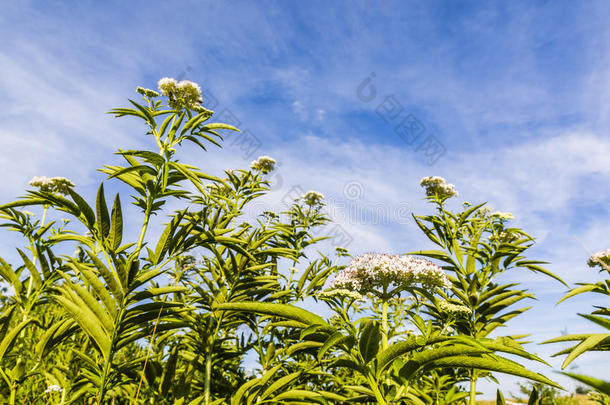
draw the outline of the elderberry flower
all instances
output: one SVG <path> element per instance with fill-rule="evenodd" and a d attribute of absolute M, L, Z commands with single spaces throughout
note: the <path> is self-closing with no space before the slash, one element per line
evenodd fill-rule
<path fill-rule="evenodd" d="M 382 254 L 368 253 L 354 259 L 346 268 L 339 272 L 330 285 L 329 289 L 345 289 L 358 292 L 362 294 L 379 294 L 380 286 L 386 294 L 388 287 L 392 286 L 394 290 L 390 293 L 396 294 L 417 284 L 427 288 L 451 288 L 451 283 L 447 276 L 440 267 L 426 259 L 410 256 L 405 256 Z"/>
<path fill-rule="evenodd" d="M 593 268 L 594 267 L 599 266 L 609 271 L 610 267 L 610 249 L 606 249 L 605 251 L 598 252 L 590 256 L 588 261 L 588 265 Z"/>
<path fill-rule="evenodd" d="M 443 313 L 447 314 L 454 317 L 467 316 L 472 315 L 472 310 L 465 306 L 451 303 L 447 301 L 442 301 L 438 303 L 439 310 Z"/>
<path fill-rule="evenodd" d="M 176 91 L 178 82 L 174 79 L 172 78 L 164 77 L 158 81 L 158 88 L 162 95 L 168 97 L 172 96 Z"/>
<path fill-rule="evenodd" d="M 494 212 L 489 215 L 492 217 L 493 217 L 505 220 L 510 220 L 514 219 L 514 217 L 512 213 L 508 212 Z"/>
<path fill-rule="evenodd" d="M 506 231 L 501 231 L 499 234 L 495 235 L 491 235 L 489 238 L 490 241 L 496 241 L 502 243 L 511 243 L 517 241 L 521 236 L 520 234 L 516 232 Z"/>
<path fill-rule="evenodd" d="M 63 388 L 60 386 L 55 384 L 53 385 L 48 386 L 46 390 L 45 389 L 45 393 L 58 392 L 63 392 Z"/>
<path fill-rule="evenodd" d="M 274 170 L 276 161 L 272 158 L 268 156 L 261 156 L 256 160 L 251 163 L 251 168 L 255 170 L 259 171 L 264 174 L 268 173 Z"/>
<path fill-rule="evenodd" d="M 458 192 L 453 184 L 446 183 L 446 181 L 444 178 L 437 176 L 432 176 L 428 177 L 421 178 L 420 185 L 426 190 L 426 195 L 430 197 L 435 196 L 442 198 L 449 198 L 454 196 L 458 196 Z"/>
<path fill-rule="evenodd" d="M 49 178 L 45 176 L 37 176 L 31 179 L 29 183 L 30 186 L 39 188 L 40 191 L 47 192 L 55 192 L 66 195 L 68 194 L 70 189 L 74 188 L 74 184 L 69 180 L 65 178 L 61 177 L 57 177 Z"/>
<path fill-rule="evenodd" d="M 145 96 L 151 98 L 158 97 L 159 95 L 159 93 L 151 89 L 141 88 L 143 87 L 138 87 L 136 88 L 136 92 L 137 92 L 143 96 Z"/>
<path fill-rule="evenodd" d="M 162 95 L 168 98 L 168 104 L 170 108 L 177 109 L 186 108 L 202 112 L 200 104 L 203 102 L 201 89 L 198 84 L 188 80 L 183 80 L 179 82 L 175 79 L 166 77 L 159 80 L 158 87 Z"/>
<path fill-rule="evenodd" d="M 51 180 L 53 187 L 54 191 L 65 195 L 69 194 L 69 190 L 71 190 L 74 186 L 74 184 L 69 180 L 65 178 L 61 177 L 52 177 Z"/>
<path fill-rule="evenodd" d="M 310 206 L 321 205 L 323 198 L 324 200 L 324 195 L 316 191 L 312 190 L 310 190 L 302 196 L 302 198 L 306 204 Z"/>
<path fill-rule="evenodd" d="M 355 291 L 350 290 L 346 289 L 331 289 L 320 292 L 317 296 L 323 299 L 329 298 L 327 299 L 338 298 L 350 298 L 354 300 L 362 300 L 362 295 Z"/>

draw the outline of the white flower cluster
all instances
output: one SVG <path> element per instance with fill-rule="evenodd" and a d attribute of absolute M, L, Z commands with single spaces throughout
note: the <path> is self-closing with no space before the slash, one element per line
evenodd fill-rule
<path fill-rule="evenodd" d="M 451 303 L 447 301 L 441 301 L 438 305 L 440 311 L 451 316 L 457 317 L 460 316 L 468 316 L 472 314 L 472 310 L 465 306 Z"/>
<path fill-rule="evenodd" d="M 494 212 L 489 215 L 492 217 L 493 217 L 505 220 L 510 220 L 514 219 L 514 217 L 512 213 L 508 212 Z"/>
<path fill-rule="evenodd" d="M 260 171 L 262 173 L 268 173 L 274 170 L 276 161 L 272 158 L 268 156 L 261 156 L 256 160 L 251 163 L 251 167 L 252 169 Z"/>
<path fill-rule="evenodd" d="M 504 231 L 503 231 L 499 233 L 500 234 L 490 236 L 489 239 L 492 243 L 494 241 L 502 243 L 511 243 L 516 241 L 520 239 L 521 235 L 516 232 Z"/>
<path fill-rule="evenodd" d="M 346 289 L 364 294 L 375 291 L 376 287 L 394 285 L 396 292 L 415 284 L 420 284 L 425 287 L 436 287 L 451 288 L 451 282 L 441 268 L 427 259 L 409 256 L 368 253 L 353 259 L 349 266 L 340 272 L 330 284 L 329 289 Z"/>
<path fill-rule="evenodd" d="M 606 249 L 605 251 L 598 252 L 590 256 L 587 264 L 591 267 L 599 266 L 609 271 L 610 273 L 610 249 Z"/>
<path fill-rule="evenodd" d="M 359 293 L 351 290 L 340 288 L 336 289 L 331 289 L 320 292 L 318 296 L 323 299 L 328 298 L 350 298 L 354 300 L 362 300 L 363 296 Z"/>
<path fill-rule="evenodd" d="M 306 204 L 310 206 L 319 205 L 321 204 L 323 199 L 324 199 L 324 195 L 323 194 L 313 190 L 311 190 L 307 192 L 301 197 Z"/>
<path fill-rule="evenodd" d="M 420 185 L 426 190 L 426 195 L 430 197 L 437 196 L 443 198 L 447 198 L 455 196 L 458 196 L 458 192 L 453 184 L 446 183 L 446 181 L 444 178 L 437 176 L 432 176 L 428 177 L 421 178 Z"/>
<path fill-rule="evenodd" d="M 179 82 L 172 78 L 166 77 L 159 80 L 158 87 L 162 95 L 167 97 L 169 106 L 174 109 L 188 108 L 199 112 L 208 111 L 200 105 L 203 102 L 201 89 L 198 84 L 188 80 L 183 80 Z"/>
<path fill-rule="evenodd" d="M 145 96 L 151 98 L 158 97 L 159 95 L 159 93 L 151 89 L 141 88 L 143 87 L 138 87 L 136 88 L 136 92 L 137 92 L 143 96 Z"/>
<path fill-rule="evenodd" d="M 63 388 L 61 386 L 57 385 L 49 385 L 45 391 L 45 393 L 58 392 L 63 392 Z"/>
<path fill-rule="evenodd" d="M 74 185 L 71 181 L 65 178 L 61 177 L 55 177 L 49 178 L 45 176 L 36 176 L 30 180 L 29 184 L 30 186 L 39 188 L 40 191 L 51 192 L 55 192 L 67 195 Z"/>

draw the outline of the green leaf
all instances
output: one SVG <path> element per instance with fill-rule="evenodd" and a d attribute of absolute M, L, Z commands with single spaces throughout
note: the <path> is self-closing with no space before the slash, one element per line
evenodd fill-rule
<path fill-rule="evenodd" d="M 108 244 L 111 250 L 115 251 L 119 248 L 122 241 L 123 229 L 123 222 L 121 204 L 119 194 L 117 193 L 113 204 L 112 213 L 112 220 L 110 230 L 108 237 Z"/>
<path fill-rule="evenodd" d="M 265 384 L 270 379 L 275 375 L 282 365 L 278 364 L 268 371 L 259 379 L 253 379 L 247 382 L 241 386 L 235 393 L 231 399 L 231 405 L 239 405 L 242 403 L 242 399 L 247 391 L 255 386 L 259 385 L 261 386 Z"/>
<path fill-rule="evenodd" d="M 562 372 L 560 373 L 577 380 L 594 388 L 603 394 L 610 395 L 610 382 L 603 381 L 603 380 L 588 376 L 566 372 Z"/>
<path fill-rule="evenodd" d="M 161 394 L 165 396 L 169 393 L 171 387 L 174 382 L 174 378 L 176 370 L 177 360 L 178 362 L 179 352 L 177 345 L 172 348 L 170 355 L 167 361 L 161 380 Z"/>
<path fill-rule="evenodd" d="M 82 197 L 70 188 L 68 190 L 71 197 L 78 207 L 84 218 L 83 222 L 91 231 L 94 227 L 95 222 L 95 215 L 92 209 Z"/>
<path fill-rule="evenodd" d="M 358 343 L 360 352 L 363 358 L 365 363 L 367 363 L 376 356 L 379 350 L 381 335 L 379 323 L 375 321 L 368 321 L 363 327 L 360 337 L 359 343 Z"/>
<path fill-rule="evenodd" d="M 248 312 L 269 315 L 294 320 L 309 325 L 319 325 L 325 327 L 326 330 L 333 330 L 333 328 L 329 325 L 319 316 L 306 310 L 290 305 L 286 304 L 251 302 L 237 302 L 235 303 L 224 303 L 213 305 L 213 310 Z"/>
<path fill-rule="evenodd" d="M 521 263 L 523 262 L 518 262 L 514 264 L 518 267 L 525 267 L 532 271 L 533 272 L 539 272 L 544 274 L 558 281 L 567 287 L 569 285 L 558 276 L 546 269 L 540 266 L 531 264 L 527 264 L 523 265 Z"/>
<path fill-rule="evenodd" d="M 184 215 L 184 210 L 175 215 L 165 228 L 162 234 L 157 243 L 155 250 L 154 255 L 151 259 L 153 264 L 158 264 L 163 258 L 165 254 L 170 247 L 171 241 L 175 231 L 180 223 Z"/>
<path fill-rule="evenodd" d="M 525 378 L 552 386 L 561 389 L 563 388 L 543 375 L 531 371 L 520 365 L 507 359 L 495 355 L 484 357 L 458 356 L 448 357 L 436 360 L 427 365 L 436 368 L 448 367 L 457 368 L 468 368 L 492 371 L 503 373 Z"/>
<path fill-rule="evenodd" d="M 605 318 L 600 316 L 584 314 L 578 314 L 582 317 L 593 322 L 602 327 L 606 329 L 610 330 L 610 319 Z"/>
<path fill-rule="evenodd" d="M 52 347 L 66 336 L 72 333 L 75 327 L 74 322 L 70 319 L 65 319 L 56 322 L 43 333 L 36 345 L 35 352 L 39 360 L 42 360 L 45 355 Z"/>
<path fill-rule="evenodd" d="M 265 399 L 278 390 L 289 384 L 301 375 L 303 371 L 297 371 L 280 378 L 274 382 L 261 394 L 261 399 Z"/>
<path fill-rule="evenodd" d="M 321 361 L 324 356 L 328 350 L 330 350 L 334 345 L 345 337 L 341 332 L 337 331 L 328 338 L 324 343 L 318 352 L 317 357 L 318 361 Z"/>
<path fill-rule="evenodd" d="M 124 296 L 124 292 L 123 288 L 125 288 L 125 292 L 127 287 L 121 287 L 122 283 L 120 279 L 118 281 L 114 273 L 106 267 L 102 261 L 94 254 L 90 251 L 87 250 L 86 252 L 104 280 L 117 301 L 122 301 Z M 77 262 L 73 260 L 74 265 L 78 267 Z"/>
<path fill-rule="evenodd" d="M 0 342 L 0 360 L 4 359 L 4 356 L 12 347 L 16 339 L 24 328 L 35 320 L 31 319 L 26 319 L 14 327 Z"/>
<path fill-rule="evenodd" d="M 397 358 L 407 353 L 424 346 L 442 342 L 451 339 L 450 337 L 442 336 L 438 336 L 427 339 L 418 339 L 414 337 L 409 337 L 407 340 L 389 345 L 388 348 L 381 352 L 377 355 L 378 363 L 378 375 Z"/>
<path fill-rule="evenodd" d="M 108 235 L 110 228 L 110 220 L 104 194 L 104 188 L 103 183 L 101 183 L 97 193 L 96 202 L 96 208 L 97 220 L 96 222 L 101 241 L 104 241 Z"/>
<path fill-rule="evenodd" d="M 11 266 L 7 263 L 0 257 L 0 276 L 6 280 L 13 288 L 16 296 L 18 297 L 21 293 L 23 289 L 23 286 L 20 280 L 18 275 L 12 270 Z"/>
<path fill-rule="evenodd" d="M 305 400 L 309 402 L 313 401 L 318 402 L 325 404 L 328 403 L 324 397 L 324 396 L 317 392 L 308 391 L 304 390 L 293 389 L 293 390 L 286 391 L 274 397 L 272 401 L 264 401 L 267 402 L 272 402 L 277 403 L 277 401 L 288 400 Z"/>
<path fill-rule="evenodd" d="M 562 369 L 565 369 L 574 359 L 582 354 L 587 351 L 594 349 L 598 344 L 602 342 L 610 336 L 609 334 L 591 334 L 589 336 L 576 346 L 575 346 L 567 357 L 564 361 L 562 365 Z"/>
<path fill-rule="evenodd" d="M 540 400 L 538 392 L 539 391 L 535 388 L 534 387 L 528 401 L 528 405 L 538 405 Z"/>
<path fill-rule="evenodd" d="M 406 379 L 410 379 L 417 370 L 431 362 L 444 358 L 455 356 L 470 356 L 479 355 L 490 352 L 490 350 L 477 346 L 471 346 L 460 344 L 452 344 L 447 346 L 426 350 L 414 354 L 411 357 L 400 371 L 400 376 Z"/>
<path fill-rule="evenodd" d="M 504 397 L 500 389 L 497 389 L 497 396 L 496 405 L 506 405 Z"/>
<path fill-rule="evenodd" d="M 40 288 L 42 285 L 42 280 L 40 275 L 34 264 L 30 261 L 26 254 L 19 249 L 17 249 L 18 252 L 22 258 L 23 261 L 28 270 L 36 288 Z"/>
<path fill-rule="evenodd" d="M 206 125 L 202 127 L 202 130 L 209 131 L 209 130 L 218 129 L 225 129 L 234 131 L 241 132 L 239 129 L 231 125 L 222 123 L 212 123 Z"/>
<path fill-rule="evenodd" d="M 97 345 L 101 353 L 107 362 L 109 354 L 110 354 L 111 344 L 109 337 L 98 322 L 92 315 L 91 311 L 88 311 L 72 302 L 68 297 L 61 295 L 55 295 L 54 298 L 79 325 L 82 329 Z"/>

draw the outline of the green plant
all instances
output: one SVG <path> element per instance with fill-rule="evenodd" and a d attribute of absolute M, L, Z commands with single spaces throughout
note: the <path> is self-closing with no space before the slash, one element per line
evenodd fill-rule
<path fill-rule="evenodd" d="M 594 334 L 575 334 L 563 336 L 549 340 L 543 343 L 572 342 L 578 342 L 577 344 L 561 351 L 553 356 L 567 355 L 562 365 L 562 369 L 564 369 L 579 356 L 586 352 L 593 351 L 610 351 L 610 333 L 596 333 Z M 610 297 L 610 278 L 593 284 L 589 283 L 578 283 L 579 287 L 576 287 L 569 291 L 558 303 L 579 294 L 591 292 Z M 564 372 L 562 373 L 592 387 L 601 393 L 606 395 L 610 395 L 610 383 L 601 379 L 574 373 Z M 610 331 L 610 308 L 603 306 L 596 306 L 596 310 L 589 314 L 580 314 L 578 315 Z M 610 274 L 610 250 L 606 250 L 595 254 L 591 256 L 588 262 L 589 266 L 593 268 L 598 268 L 600 273 L 604 273 Z"/>
<path fill-rule="evenodd" d="M 438 192 L 428 195 L 437 208 L 437 215 L 416 217 L 419 227 L 444 250 L 417 252 L 443 264 L 443 268 L 422 257 L 370 254 L 353 258 L 349 265 L 340 264 L 350 254 L 338 247 L 337 258 L 315 251 L 324 237 L 315 236 L 327 221 L 322 194 L 311 191 L 292 202 L 283 212 L 259 212 L 254 217 L 245 215 L 254 201 L 269 192 L 268 174 L 274 170 L 275 160 L 262 155 L 247 169 L 234 169 L 214 176 L 180 160 L 180 148 L 190 143 L 204 150 L 222 144 L 222 131 L 238 131 L 233 126 L 212 122 L 213 113 L 201 105 L 201 91 L 195 83 L 164 78 L 159 83 L 159 92 L 138 87 L 143 100 L 111 111 L 115 117 L 131 116 L 143 121 L 152 149 L 117 150 L 124 163 L 105 165 L 100 171 L 108 176 L 92 202 L 68 179 L 36 177 L 23 197 L 0 207 L 1 225 L 20 234 L 24 243 L 11 263 L 0 258 L 0 276 L 10 289 L 0 295 L 0 399 L 3 403 L 62 404 L 90 403 L 171 404 L 339 404 L 350 402 L 389 404 L 462 404 L 474 400 L 476 378 L 491 372 L 507 373 L 556 387 L 551 380 L 499 355 L 504 352 L 524 359 L 542 361 L 522 348 L 518 337 L 488 338 L 491 332 L 526 309 L 510 306 L 532 295 L 509 285 L 497 285 L 496 277 L 507 270 L 521 267 L 551 275 L 536 262 L 522 257 L 532 240 L 519 229 L 506 227 L 506 218 L 487 212 L 479 204 L 454 215 L 443 203 L 454 191 L 443 182 L 431 181 Z M 105 192 L 117 179 L 130 194 L 137 211 L 124 205 L 125 197 L 117 193 L 109 206 Z M 303 308 L 324 307 L 327 318 Z M 469 393 L 460 384 L 472 380 Z M 22 209 L 39 210 L 40 217 Z M 140 221 L 135 229 L 126 226 Z"/>

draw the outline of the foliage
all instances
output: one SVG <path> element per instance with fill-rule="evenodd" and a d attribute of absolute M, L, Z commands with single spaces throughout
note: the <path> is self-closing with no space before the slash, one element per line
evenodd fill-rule
<path fill-rule="evenodd" d="M 584 353 L 595 351 L 610 351 L 610 333 L 590 333 L 588 334 L 575 334 L 563 336 L 549 340 L 543 343 L 572 342 L 579 342 L 573 346 L 556 353 L 554 356 L 567 355 L 562 365 L 562 369 L 565 369 L 571 362 Z M 597 398 L 602 403 L 610 401 L 610 382 L 589 376 L 566 372 L 562 373 L 572 378 L 597 390 L 602 395 Z M 559 302 L 563 301 L 579 294 L 593 292 L 610 298 L 610 278 L 592 284 L 588 283 L 578 283 L 579 287 L 576 287 L 569 291 Z M 596 306 L 596 310 L 589 314 L 580 314 L 578 315 L 592 322 L 605 329 L 610 331 L 610 307 Z M 591 268 L 598 268 L 601 274 L 610 274 L 610 250 L 592 255 L 588 262 Z"/>
<path fill-rule="evenodd" d="M 0 333 L 0 397 L 3 403 L 62 404 L 82 403 L 179 404 L 340 404 L 353 402 L 387 404 L 475 404 L 476 379 L 506 373 L 558 388 L 552 380 L 529 370 L 525 361 L 545 362 L 522 347 L 524 336 L 497 336 L 498 330 L 527 309 L 519 304 L 534 295 L 500 279 L 503 273 L 530 270 L 558 279 L 537 261 L 525 257 L 534 240 L 519 228 L 508 226 L 509 214 L 489 212 L 481 203 L 452 213 L 446 202 L 458 192 L 436 176 L 421 182 L 437 214 L 415 216 L 416 224 L 439 249 L 412 252 L 423 257 L 372 255 L 344 264 L 349 255 L 345 249 L 337 249 L 337 257 L 321 253 L 318 231 L 330 220 L 324 215 L 322 194 L 311 192 L 292 202 L 283 212 L 262 212 L 254 218 L 245 215 L 246 209 L 269 191 L 268 177 L 276 161 L 263 155 L 248 169 L 227 170 L 221 175 L 212 175 L 179 160 L 179 148 L 190 143 L 204 149 L 222 144 L 224 131 L 238 131 L 230 125 L 212 122 L 213 113 L 201 105 L 200 88 L 192 82 L 161 79 L 159 91 L 137 88 L 144 100 L 110 111 L 116 117 L 132 116 L 143 121 L 155 149 L 117 150 L 123 164 L 108 164 L 99 170 L 108 177 L 90 203 L 68 179 L 37 177 L 23 197 L 0 207 L 1 225 L 20 234 L 25 245 L 17 249 L 11 262 L 0 259 L 0 276 L 10 290 L 1 296 Z M 129 191 L 139 217 L 123 204 L 125 197 L 117 192 L 110 205 L 106 188 L 118 180 Z M 586 319 L 599 320 L 608 313 L 594 313 Z M 40 210 L 41 218 L 23 209 Z"/>

